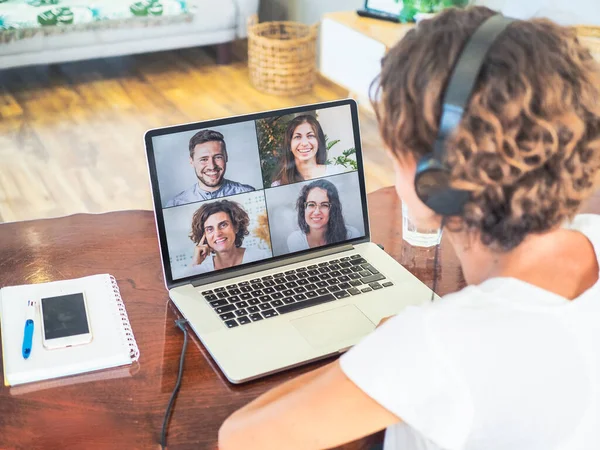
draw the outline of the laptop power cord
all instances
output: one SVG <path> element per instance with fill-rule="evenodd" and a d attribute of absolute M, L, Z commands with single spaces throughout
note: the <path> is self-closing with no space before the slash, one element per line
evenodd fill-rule
<path fill-rule="evenodd" d="M 161 438 L 160 442 L 162 450 L 167 449 L 167 438 L 166 436 L 167 428 L 172 409 L 174 403 L 180 388 L 182 379 L 185 355 L 188 341 L 188 332 L 185 326 L 188 322 L 186 319 L 179 319 L 175 321 L 176 326 L 181 329 L 184 335 L 184 339 L 180 358 L 178 375 L 177 380 L 166 410 L 162 427 Z"/>

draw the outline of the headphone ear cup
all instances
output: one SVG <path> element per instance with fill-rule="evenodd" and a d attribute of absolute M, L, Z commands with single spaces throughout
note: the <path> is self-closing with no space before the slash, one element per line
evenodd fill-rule
<path fill-rule="evenodd" d="M 450 170 L 435 158 L 433 152 L 421 158 L 418 163 L 414 183 L 417 196 L 424 204 L 438 214 L 445 216 L 458 216 L 462 215 L 465 204 L 470 200 L 470 192 L 456 189 L 450 187 Z"/>
<path fill-rule="evenodd" d="M 426 205 L 431 208 L 431 198 L 437 196 L 439 192 L 447 187 L 448 177 L 447 169 L 435 158 L 434 153 L 429 153 L 420 159 L 417 165 L 414 184 L 416 193 L 419 199 Z"/>

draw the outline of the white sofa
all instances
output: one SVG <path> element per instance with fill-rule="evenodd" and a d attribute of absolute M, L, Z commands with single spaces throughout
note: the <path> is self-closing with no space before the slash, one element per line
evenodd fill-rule
<path fill-rule="evenodd" d="M 188 4 L 196 6 L 192 21 L 165 25 L 142 27 L 124 27 L 66 32 L 62 34 L 47 35 L 38 34 L 30 38 L 16 40 L 0 44 L 0 69 L 22 66 L 54 63 L 123 55 L 197 46 L 218 45 L 217 58 L 219 63 L 229 63 L 231 42 L 238 38 L 246 37 L 246 24 L 249 16 L 258 13 L 259 0 L 189 0 Z"/>

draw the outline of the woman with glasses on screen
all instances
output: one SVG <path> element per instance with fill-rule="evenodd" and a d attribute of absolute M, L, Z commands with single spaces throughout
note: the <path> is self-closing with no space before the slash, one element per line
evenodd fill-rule
<path fill-rule="evenodd" d="M 326 165 L 327 151 L 324 132 L 319 122 L 312 115 L 300 115 L 290 121 L 285 132 L 283 149 L 281 157 L 279 170 L 270 187 L 273 187 L 321 177 L 333 175 L 344 172 L 344 167 L 332 165 Z"/>
<path fill-rule="evenodd" d="M 303 187 L 297 200 L 296 205 L 298 225 L 300 230 L 294 231 L 287 239 L 288 250 L 294 252 L 304 250 L 350 239 L 360 237 L 359 231 L 355 228 L 346 226 L 342 212 L 342 207 L 337 189 L 334 184 L 326 180 L 316 180 Z"/>

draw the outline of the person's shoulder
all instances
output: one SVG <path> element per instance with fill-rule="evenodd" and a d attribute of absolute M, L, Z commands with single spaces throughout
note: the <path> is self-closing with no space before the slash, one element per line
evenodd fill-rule
<path fill-rule="evenodd" d="M 197 265 L 191 265 L 187 267 L 181 271 L 181 277 L 186 277 L 206 273 L 214 270 L 214 265 L 210 254 L 201 264 Z"/>
<path fill-rule="evenodd" d="M 582 233 L 591 243 L 598 258 L 600 259 L 600 215 L 596 214 L 591 214 L 579 214 L 574 217 L 572 221 L 563 224 L 563 227 Z"/>
<path fill-rule="evenodd" d="M 303 234 L 301 230 L 295 230 L 289 234 L 288 239 L 287 237 L 288 242 L 295 242 L 300 241 L 302 240 L 302 236 Z"/>
<path fill-rule="evenodd" d="M 254 187 L 249 185 L 234 181 L 227 179 L 223 180 L 228 184 L 229 187 L 234 189 L 239 192 L 245 192 L 254 191 L 255 189 Z"/>
<path fill-rule="evenodd" d="M 194 200 L 193 198 L 189 198 L 194 195 L 194 191 L 196 187 L 196 183 L 183 191 L 182 191 L 177 194 L 169 201 L 167 203 L 164 207 L 171 207 L 189 203 L 193 202 Z"/>
<path fill-rule="evenodd" d="M 347 239 L 351 239 L 355 238 L 360 237 L 362 236 L 358 229 L 354 227 L 347 225 L 346 226 Z"/>
<path fill-rule="evenodd" d="M 247 248 L 245 249 L 244 262 L 250 262 L 265 259 L 271 257 L 272 255 L 270 251 L 265 249 L 253 248 Z"/>
<path fill-rule="evenodd" d="M 295 230 L 288 235 L 287 241 L 288 251 L 293 252 L 308 249 L 308 244 L 306 238 L 304 234 L 301 230 Z"/>
<path fill-rule="evenodd" d="M 212 253 L 210 253 L 204 260 L 200 265 L 192 266 L 196 267 L 199 272 L 197 273 L 202 273 L 211 272 L 215 270 L 214 261 Z"/>

